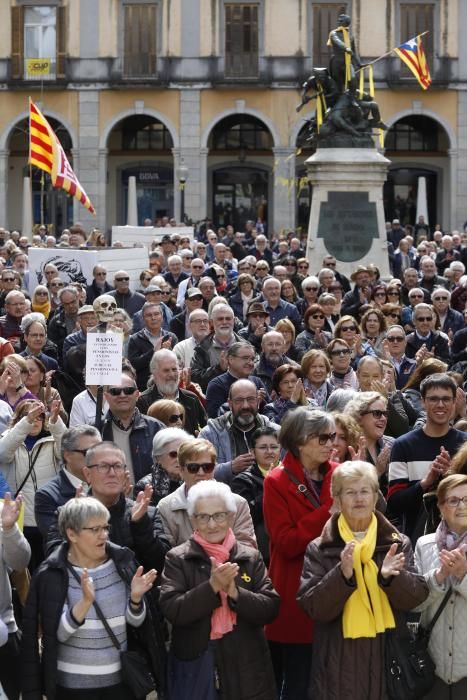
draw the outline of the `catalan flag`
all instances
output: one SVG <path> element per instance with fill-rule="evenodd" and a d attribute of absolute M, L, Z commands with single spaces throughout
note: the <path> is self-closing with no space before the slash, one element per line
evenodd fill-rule
<path fill-rule="evenodd" d="M 29 163 L 50 174 L 53 188 L 63 188 L 69 194 L 77 198 L 91 213 L 95 214 L 95 210 L 89 198 L 85 192 L 71 167 L 61 144 L 52 128 L 37 106 L 30 99 L 30 121 Z"/>
<path fill-rule="evenodd" d="M 416 36 L 393 50 L 408 67 L 417 79 L 423 89 L 428 89 L 432 82 L 423 47 L 421 36 Z"/>

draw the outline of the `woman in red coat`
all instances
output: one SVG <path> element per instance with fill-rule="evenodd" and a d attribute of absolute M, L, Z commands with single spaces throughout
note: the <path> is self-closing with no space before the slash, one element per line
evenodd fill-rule
<path fill-rule="evenodd" d="M 281 598 L 280 614 L 275 621 L 266 627 L 266 634 L 271 646 L 280 693 L 280 700 L 306 700 L 311 664 L 312 629 L 313 623 L 299 607 L 296 601 L 306 548 L 310 541 L 318 537 L 330 515 L 332 500 L 330 488 L 332 472 L 335 465 L 330 460 L 336 437 L 336 429 L 332 415 L 320 410 L 311 410 L 305 407 L 299 407 L 288 413 L 282 424 L 279 438 L 281 445 L 287 452 L 282 467 L 272 470 L 264 482 L 264 513 L 266 528 L 270 537 L 270 564 L 269 573 L 275 587 Z"/>

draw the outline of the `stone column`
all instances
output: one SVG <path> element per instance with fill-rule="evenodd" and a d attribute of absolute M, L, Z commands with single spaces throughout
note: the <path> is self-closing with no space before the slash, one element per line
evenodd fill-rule
<path fill-rule="evenodd" d="M 31 181 L 30 177 L 23 177 L 22 217 L 21 232 L 23 236 L 27 236 L 30 242 L 32 242 L 33 217 L 32 204 L 32 200 Z"/>
<path fill-rule="evenodd" d="M 174 166 L 175 171 L 174 175 L 175 189 L 179 196 L 179 185 L 176 170 L 182 158 L 189 172 L 185 187 L 185 212 L 187 216 L 195 221 L 206 215 L 206 196 L 202 197 L 201 193 L 206 191 L 206 176 L 202 175 L 200 157 L 201 119 L 200 89 L 182 89 L 180 93 L 180 148 L 178 152 L 178 161 Z M 179 198 L 175 210 L 177 217 L 180 210 Z"/>
<path fill-rule="evenodd" d="M 79 128 L 78 157 L 79 169 L 74 168 L 76 175 L 95 208 L 97 216 L 101 216 L 99 210 L 100 206 L 99 159 L 98 153 L 99 139 L 99 91 L 83 89 L 78 91 Z M 74 211 L 75 220 L 81 221 L 85 229 L 89 229 L 97 225 L 97 218 L 76 200 Z"/>
<path fill-rule="evenodd" d="M 99 205 L 96 209 L 96 214 L 97 220 L 95 225 L 102 231 L 105 232 L 107 228 L 112 229 L 110 228 L 118 222 L 115 221 L 107 221 L 107 204 L 106 200 L 108 181 L 108 174 L 107 170 L 108 164 L 108 149 L 104 148 L 98 150 L 98 199 Z"/>
<path fill-rule="evenodd" d="M 6 150 L 0 150 L 0 212 L 2 212 L 2 218 L 0 225 L 4 227 L 11 228 L 12 224 L 11 222 L 13 218 L 9 210 L 7 202 L 8 202 L 8 176 L 9 172 L 8 168 L 9 150 L 5 149 Z"/>
<path fill-rule="evenodd" d="M 273 202 L 269 204 L 268 209 L 272 214 L 272 221 L 268 221 L 268 229 L 271 234 L 273 230 L 278 233 L 283 229 L 293 229 L 295 225 L 295 148 L 273 147 L 274 160 L 273 183 Z"/>

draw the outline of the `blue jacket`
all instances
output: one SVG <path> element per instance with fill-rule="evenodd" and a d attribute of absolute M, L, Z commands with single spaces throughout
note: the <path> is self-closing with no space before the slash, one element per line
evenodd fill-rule
<path fill-rule="evenodd" d="M 450 330 L 454 334 L 459 330 L 465 327 L 464 318 L 463 314 L 451 308 L 449 308 L 447 312 L 446 318 L 443 325 L 440 330 L 447 334 Z"/>
<path fill-rule="evenodd" d="M 398 369 L 396 366 L 394 366 L 396 375 L 396 388 L 401 391 L 408 381 L 416 366 L 416 361 L 405 356 L 404 357 Z"/>
<path fill-rule="evenodd" d="M 56 523 L 57 515 L 57 509 L 76 496 L 76 489 L 71 483 L 62 468 L 56 476 L 36 492 L 34 500 L 34 509 L 37 526 L 42 536 L 44 544 L 46 546 L 48 533 L 52 524 Z"/>
<path fill-rule="evenodd" d="M 217 418 L 219 414 L 219 410 L 227 400 L 230 387 L 238 379 L 227 371 L 220 375 L 214 378 L 208 383 L 206 395 L 207 405 L 207 413 L 209 418 Z M 247 378 L 254 383 L 258 389 L 265 389 L 267 395 L 265 400 L 269 403 L 270 399 L 263 382 L 257 377 L 252 375 Z"/>

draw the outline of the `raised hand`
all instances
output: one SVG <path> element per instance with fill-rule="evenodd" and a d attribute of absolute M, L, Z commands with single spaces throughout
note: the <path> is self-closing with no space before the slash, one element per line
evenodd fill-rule
<path fill-rule="evenodd" d="M 152 496 L 153 492 L 153 488 L 150 484 L 146 484 L 144 491 L 139 492 L 131 510 L 131 521 L 136 522 L 140 520 L 147 512 Z"/>
<path fill-rule="evenodd" d="M 442 566 L 436 571 L 435 575 L 439 583 L 441 583 L 450 576 L 454 576 L 460 579 L 464 577 L 467 572 L 467 559 L 463 546 L 450 551 L 448 550 L 441 550 L 439 553 L 439 559 Z"/>
<path fill-rule="evenodd" d="M 398 544 L 394 542 L 389 549 L 383 561 L 381 568 L 381 576 L 385 579 L 389 578 L 392 576 L 397 576 L 404 567 L 405 563 L 405 555 L 402 553 L 397 553 Z"/>
<path fill-rule="evenodd" d="M 60 400 L 54 400 L 50 402 L 49 413 L 49 422 L 53 423 L 54 425 L 57 421 L 62 405 Z"/>
<path fill-rule="evenodd" d="M 217 564 L 214 558 L 211 556 L 211 575 L 209 581 L 215 593 L 221 592 L 221 590 L 227 593 L 239 570 L 238 564 L 227 562 L 223 564 Z"/>
<path fill-rule="evenodd" d="M 84 568 L 81 577 L 81 588 L 83 596 L 83 600 L 88 606 L 88 610 L 93 603 L 95 599 L 95 591 L 92 577 L 90 576 L 87 568 Z"/>
<path fill-rule="evenodd" d="M 364 436 L 361 436 L 358 440 L 358 447 L 356 451 L 351 445 L 348 445 L 348 450 L 350 457 L 351 461 L 366 461 L 366 440 Z"/>
<path fill-rule="evenodd" d="M 391 447 L 388 445 L 382 449 L 376 460 L 375 466 L 379 476 L 387 472 L 390 458 L 391 451 Z"/>
<path fill-rule="evenodd" d="M 355 540 L 350 542 L 348 542 L 342 551 L 340 556 L 341 562 L 341 570 L 343 575 L 346 579 L 350 579 L 353 575 L 354 568 L 353 563 L 353 555 L 356 544 Z"/>
<path fill-rule="evenodd" d="M 10 492 L 5 492 L 3 507 L 1 511 L 1 516 L 2 530 L 5 531 L 11 530 L 15 525 L 19 517 L 23 500 L 21 493 L 16 498 L 16 500 L 12 500 Z"/>
<path fill-rule="evenodd" d="M 142 566 L 139 566 L 131 582 L 131 591 L 130 598 L 135 603 L 139 603 L 145 593 L 146 593 L 152 588 L 158 572 L 154 569 L 149 570 L 145 575 Z"/>
<path fill-rule="evenodd" d="M 296 403 L 301 399 L 305 397 L 305 391 L 302 379 L 299 378 L 296 383 L 293 390 L 291 397 L 291 401 L 295 403 Z"/>
<path fill-rule="evenodd" d="M 131 482 L 131 476 L 129 470 L 125 469 L 124 473 L 122 491 L 126 497 L 132 497 L 134 485 Z"/>
<path fill-rule="evenodd" d="M 30 424 L 34 423 L 36 419 L 40 418 L 43 413 L 44 415 L 46 410 L 44 404 L 38 401 L 33 403 L 29 409 L 27 416 L 27 420 Z"/>

